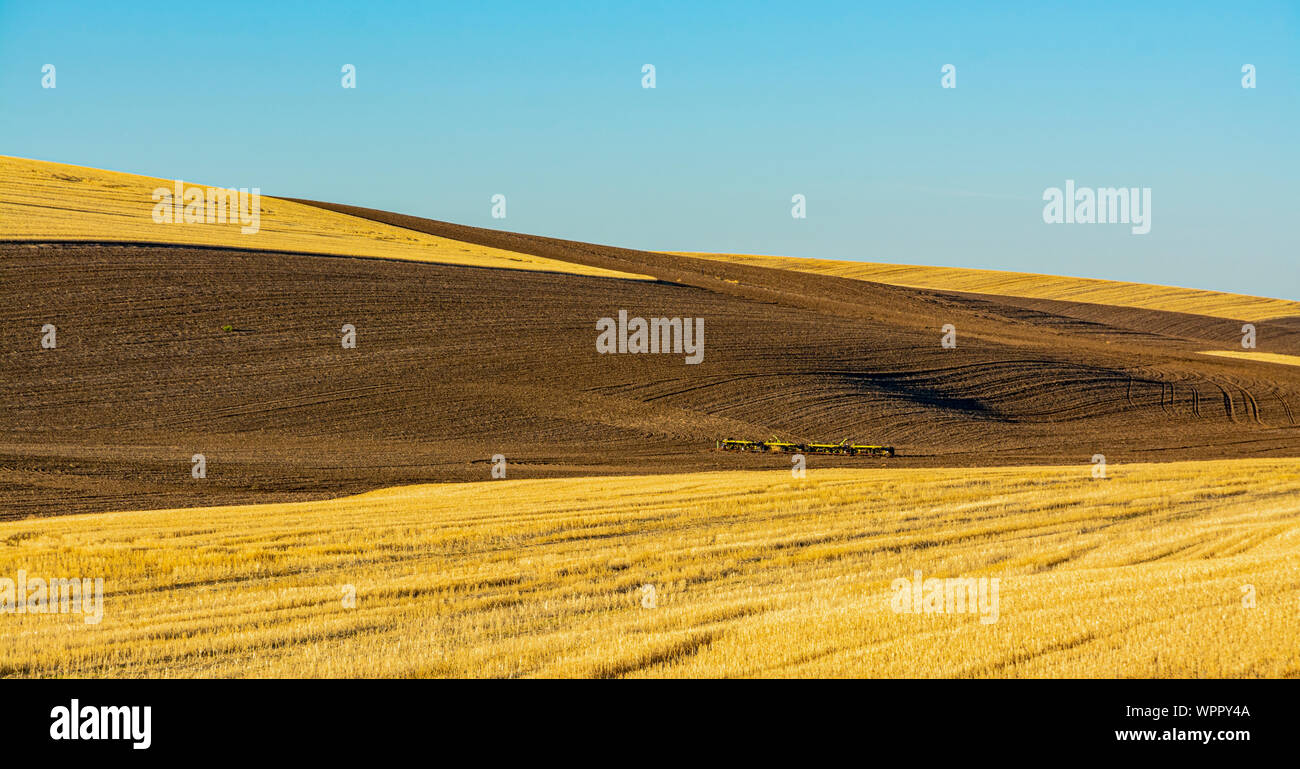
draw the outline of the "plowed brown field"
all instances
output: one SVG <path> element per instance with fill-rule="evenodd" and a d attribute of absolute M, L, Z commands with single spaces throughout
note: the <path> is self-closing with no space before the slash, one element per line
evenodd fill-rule
<path fill-rule="evenodd" d="M 789 457 L 723 454 L 712 450 L 717 437 L 892 443 L 900 454 L 893 460 L 809 457 L 810 466 L 951 466 L 1088 463 L 1096 452 L 1115 462 L 1300 455 L 1300 368 L 1202 355 L 1204 350 L 1241 348 L 1239 320 L 1087 303 L 985 297 L 484 230 L 345 206 L 320 204 L 332 210 L 466 243 L 657 278 L 650 281 L 547 272 L 212 247 L 110 244 L 0 244 L 0 318 L 4 379 L 0 407 L 0 512 L 4 517 L 324 498 L 401 484 L 488 479 L 492 454 L 507 456 L 509 478 L 789 467 Z M 599 355 L 594 322 L 622 310 L 633 316 L 705 318 L 705 361 L 686 366 L 682 355 Z M 1300 355 L 1300 319 L 1283 317 L 1259 322 L 1260 352 Z M 58 348 L 41 349 L 40 328 L 47 322 L 58 326 Z M 951 322 L 959 332 L 956 350 L 940 347 L 941 327 Z M 340 348 L 340 327 L 357 326 L 357 349 Z M 191 455 L 206 455 L 207 479 L 191 478 Z"/>

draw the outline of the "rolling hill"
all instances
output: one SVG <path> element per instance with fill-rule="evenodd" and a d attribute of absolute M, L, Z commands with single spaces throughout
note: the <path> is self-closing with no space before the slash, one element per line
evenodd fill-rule
<path fill-rule="evenodd" d="M 771 256 L 731 254 L 682 253 L 687 256 L 855 279 L 901 286 L 1026 299 L 1042 299 L 1187 313 L 1247 321 L 1300 317 L 1300 302 L 1178 287 L 1017 272 Z"/>
<path fill-rule="evenodd" d="M 270 197 L 261 198 L 256 232 L 245 233 L 233 210 L 227 208 L 224 222 L 195 224 L 159 223 L 154 221 L 155 189 L 175 190 L 175 180 L 142 176 L 48 162 L 0 156 L 0 241 L 161 243 L 434 262 L 467 266 L 529 270 L 544 270 L 627 278 L 641 277 L 471 245 L 368 221 Z M 185 181 L 182 190 L 203 189 L 207 186 Z"/>
<path fill-rule="evenodd" d="M 155 226 L 149 218 L 148 179 L 106 181 L 78 167 L 46 168 L 32 181 L 30 166 L 10 161 L 0 203 L 6 221 L 0 252 L 0 325 L 5 382 L 0 413 L 0 510 L 5 517 L 319 499 L 397 485 L 487 479 L 493 454 L 507 457 L 510 478 L 788 468 L 789 457 L 722 454 L 712 448 L 721 437 L 889 443 L 900 452 L 895 460 L 810 458 L 810 466 L 883 467 L 1086 464 L 1099 452 L 1111 463 L 1300 456 L 1300 368 L 1202 354 L 1239 347 L 1240 321 L 1201 313 L 1038 297 L 1009 297 L 906 286 L 757 264 L 633 250 L 469 227 L 343 205 L 267 197 L 257 249 L 221 225 Z M 621 311 L 640 317 L 703 318 L 706 333 L 703 362 L 690 366 L 681 355 L 598 354 L 596 323 Z M 1257 314 L 1261 353 L 1300 355 L 1298 319 Z M 57 327 L 57 348 L 41 348 L 43 325 Z M 195 453 L 206 458 L 207 478 L 190 476 Z M 356 328 L 356 349 L 340 346 L 345 323 Z M 956 348 L 940 345 L 947 324 L 956 328 Z M 88 209 L 85 218 L 68 214 L 68 200 Z"/>

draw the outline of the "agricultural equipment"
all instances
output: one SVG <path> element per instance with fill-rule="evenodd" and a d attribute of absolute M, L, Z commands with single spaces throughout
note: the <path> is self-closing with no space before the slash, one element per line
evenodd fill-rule
<path fill-rule="evenodd" d="M 716 442 L 715 447 L 721 450 L 786 453 L 822 454 L 835 455 L 892 457 L 896 454 L 892 446 L 851 444 L 845 440 L 837 444 L 825 443 L 812 443 L 802 444 L 777 440 L 772 440 L 759 442 L 733 439 L 724 439 Z"/>

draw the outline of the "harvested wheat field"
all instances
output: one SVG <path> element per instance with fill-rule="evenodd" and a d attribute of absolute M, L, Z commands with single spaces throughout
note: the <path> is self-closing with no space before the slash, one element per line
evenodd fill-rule
<path fill-rule="evenodd" d="M 1126 282 L 1017 272 L 742 254 L 682 253 L 686 256 L 876 282 L 893 285 L 996 296 L 1054 300 L 1099 305 L 1112 305 L 1253 321 L 1300 316 L 1300 302 L 1212 291 Z"/>
<path fill-rule="evenodd" d="M 256 228 L 239 220 L 234 204 L 225 206 L 223 221 L 188 224 L 154 222 L 153 211 L 160 201 L 152 195 L 155 189 L 175 190 L 177 181 L 20 158 L 0 156 L 0 241 L 58 242 L 62 241 L 162 243 L 422 261 L 469 266 L 552 271 L 633 279 L 639 277 L 457 242 L 269 197 L 260 197 Z M 208 185 L 184 179 L 183 194 L 208 189 Z M 251 222 L 252 202 L 247 207 Z"/>
<path fill-rule="evenodd" d="M 93 626 L 77 615 L 14 615 L 0 625 L 0 673 L 13 676 L 1108 676 L 1297 676 L 1300 588 L 1300 460 L 1241 460 L 1112 466 L 1102 480 L 1082 466 L 954 470 L 810 470 L 804 481 L 783 472 L 699 473 L 675 476 L 530 480 L 416 486 L 321 502 L 95 515 L 0 524 L 0 574 L 24 569 L 33 576 L 104 575 L 103 621 Z M 920 570 L 927 578 L 999 578 L 995 623 L 981 623 L 981 613 L 897 613 L 892 582 Z"/>
<path fill-rule="evenodd" d="M 1300 365 L 1300 356 L 1271 353 L 1265 353 L 1249 351 L 1204 351 L 1202 354 L 1236 359 L 1283 365 Z"/>

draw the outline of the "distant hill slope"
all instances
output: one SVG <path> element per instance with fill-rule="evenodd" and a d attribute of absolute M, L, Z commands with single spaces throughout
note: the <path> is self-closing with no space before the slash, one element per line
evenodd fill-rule
<path fill-rule="evenodd" d="M 1248 321 L 1300 316 L 1300 302 L 1170 286 L 1004 271 L 863 262 L 760 255 L 672 252 L 685 256 L 877 282 L 907 287 L 1076 302 L 1195 314 Z"/>
<path fill-rule="evenodd" d="M 57 163 L 0 156 L 0 240 L 46 241 L 57 240 L 169 243 L 410 260 L 483 267 L 551 271 L 624 278 L 643 277 L 466 244 L 267 196 L 261 196 L 259 232 L 244 234 L 239 223 L 154 223 L 152 191 L 160 187 L 174 189 L 174 180 L 107 171 Z M 185 188 L 208 186 L 193 180 L 185 180 Z"/>

